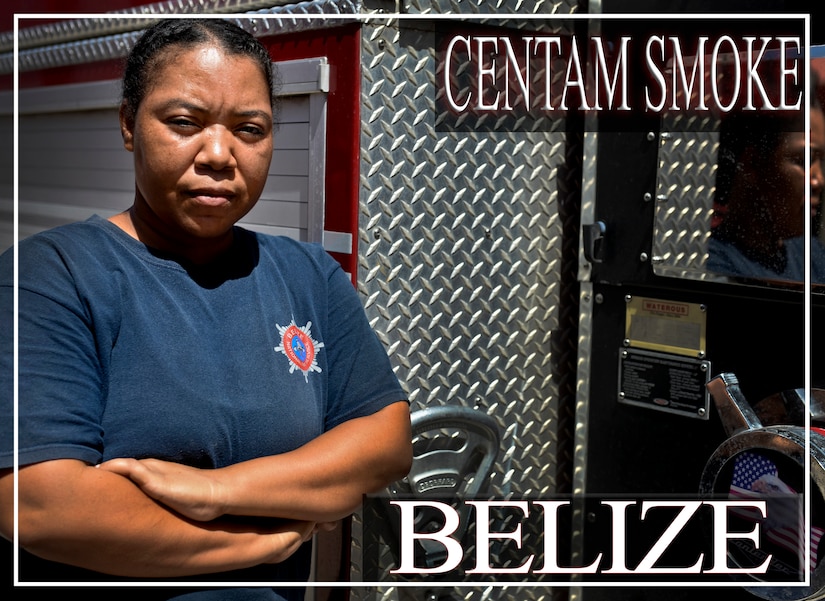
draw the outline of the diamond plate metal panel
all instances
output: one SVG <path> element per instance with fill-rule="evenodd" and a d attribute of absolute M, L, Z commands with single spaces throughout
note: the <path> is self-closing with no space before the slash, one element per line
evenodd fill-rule
<path fill-rule="evenodd" d="M 701 268 L 705 263 L 707 239 L 709 235 L 710 217 L 715 186 L 715 145 L 718 141 L 718 135 L 712 132 L 689 132 L 681 133 L 662 132 L 660 136 L 657 179 L 654 246 L 654 262 L 661 271 L 667 268 Z"/>
<path fill-rule="evenodd" d="M 83 18 L 28 28 L 21 30 L 21 49 L 16 56 L 20 72 L 102 61 L 126 56 L 150 19 L 132 16 L 136 14 L 161 17 L 171 13 L 221 13 L 249 11 L 244 17 L 228 18 L 257 37 L 329 28 L 352 21 L 351 15 L 359 13 L 360 3 L 354 0 L 314 0 L 296 3 L 279 0 L 266 2 L 259 0 L 178 0 L 137 7 L 114 13 L 111 19 Z M 12 52 L 0 53 L 0 73 L 13 73 L 15 57 Z M 13 32 L 0 33 L 0 52 L 13 47 Z M 307 15 L 324 15 L 324 19 L 306 19 Z"/>
<path fill-rule="evenodd" d="M 503 440 L 488 492 L 491 499 L 549 496 L 557 491 L 558 422 L 559 392 L 554 372 L 555 355 L 551 338 L 559 325 L 563 224 L 560 218 L 558 173 L 565 163 L 566 134 L 547 132 L 454 133 L 436 130 L 434 34 L 416 22 L 367 22 L 362 31 L 363 42 L 361 195 L 359 243 L 359 286 L 370 320 L 387 348 L 410 397 L 412 411 L 436 405 L 459 405 L 485 412 L 497 420 Z M 363 525 L 358 518 L 353 525 L 353 581 L 364 580 Z M 505 599 L 512 594 L 499 588 L 472 587 L 453 593 L 457 599 Z M 406 598 L 403 586 L 376 590 L 354 589 L 352 599 Z M 518 591 L 519 599 L 544 598 L 550 590 Z M 395 565 L 387 550 L 379 559 L 379 572 Z"/>
<path fill-rule="evenodd" d="M 467 15 L 478 14 L 569 14 L 580 12 L 580 2 L 572 0 L 455 0 L 401 0 L 406 12 L 413 13 L 455 13 Z"/>
<path fill-rule="evenodd" d="M 716 158 L 718 143 L 718 131 L 675 131 L 675 127 L 660 133 L 652 261 L 655 274 L 664 276 L 705 280 L 720 279 L 715 275 L 705 271 L 715 188 Z"/>

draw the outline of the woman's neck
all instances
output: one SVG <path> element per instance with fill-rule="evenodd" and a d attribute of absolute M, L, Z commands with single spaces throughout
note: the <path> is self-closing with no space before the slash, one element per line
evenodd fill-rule
<path fill-rule="evenodd" d="M 208 239 L 204 240 L 194 238 L 183 240 L 167 235 L 162 228 L 155 225 L 153 219 L 142 219 L 140 210 L 134 205 L 128 209 L 109 218 L 110 221 L 130 236 L 151 248 L 173 257 L 181 259 L 194 265 L 204 265 L 213 261 L 231 248 L 233 237 L 232 230 L 219 240 Z"/>

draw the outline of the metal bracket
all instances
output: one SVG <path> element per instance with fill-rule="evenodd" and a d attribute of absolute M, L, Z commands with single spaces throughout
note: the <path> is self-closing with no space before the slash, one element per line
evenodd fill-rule
<path fill-rule="evenodd" d="M 582 226 L 582 232 L 583 250 L 585 258 L 589 263 L 603 263 L 605 251 L 604 244 L 604 240 L 606 232 L 606 224 L 602 221 L 598 221 L 592 224 L 587 224 Z"/>

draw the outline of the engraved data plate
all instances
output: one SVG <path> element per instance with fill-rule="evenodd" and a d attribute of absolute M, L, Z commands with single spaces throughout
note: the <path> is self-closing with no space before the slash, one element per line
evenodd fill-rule
<path fill-rule="evenodd" d="M 627 296 L 625 346 L 677 354 L 704 359 L 706 351 L 706 311 L 704 305 L 674 301 L 668 301 L 643 297 Z"/>
<path fill-rule="evenodd" d="M 710 397 L 705 386 L 710 378 L 710 362 L 670 354 L 624 348 L 619 350 L 619 402 L 705 420 L 709 418 Z"/>

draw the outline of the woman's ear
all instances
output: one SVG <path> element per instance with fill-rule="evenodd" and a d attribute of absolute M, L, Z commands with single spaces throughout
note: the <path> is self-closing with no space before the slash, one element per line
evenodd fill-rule
<path fill-rule="evenodd" d="M 133 115 L 130 115 L 124 100 L 121 104 L 119 111 L 119 115 L 120 127 L 125 149 L 131 152 L 134 150 L 133 140 L 134 134 L 134 119 Z"/>

